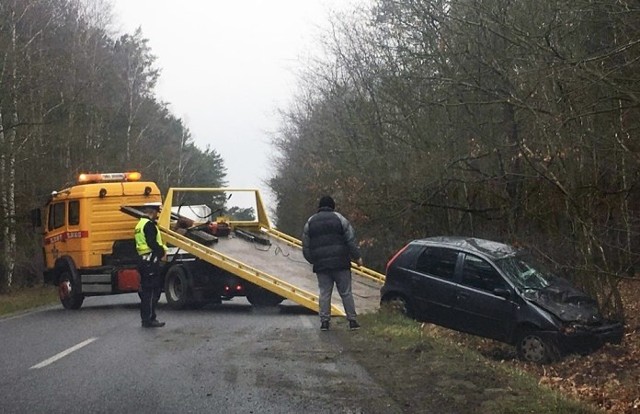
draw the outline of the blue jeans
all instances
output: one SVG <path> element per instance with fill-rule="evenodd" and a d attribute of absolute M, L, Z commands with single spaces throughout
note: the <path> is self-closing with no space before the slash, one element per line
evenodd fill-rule
<path fill-rule="evenodd" d="M 351 283 L 351 271 L 348 269 L 341 269 L 319 272 L 317 273 L 318 283 L 320 293 L 319 298 L 319 314 L 321 322 L 330 321 L 331 315 L 331 299 L 334 283 L 342 300 L 343 306 L 348 320 L 356 320 L 356 312 Z"/>

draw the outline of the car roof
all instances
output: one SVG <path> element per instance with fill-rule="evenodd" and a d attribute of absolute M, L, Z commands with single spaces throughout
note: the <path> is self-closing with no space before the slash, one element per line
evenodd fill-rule
<path fill-rule="evenodd" d="M 439 236 L 415 240 L 410 243 L 414 244 L 427 245 L 432 246 L 453 248 L 471 253 L 480 254 L 493 259 L 497 259 L 513 255 L 518 251 L 515 247 L 502 243 L 484 239 L 470 237 L 452 236 Z"/>

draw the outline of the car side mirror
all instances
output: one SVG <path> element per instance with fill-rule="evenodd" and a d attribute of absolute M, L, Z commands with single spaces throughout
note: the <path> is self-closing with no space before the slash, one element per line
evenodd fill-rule
<path fill-rule="evenodd" d="M 511 297 L 511 293 L 508 289 L 502 288 L 497 288 L 493 289 L 493 294 L 495 294 L 497 296 L 502 297 L 506 299 L 508 299 Z"/>

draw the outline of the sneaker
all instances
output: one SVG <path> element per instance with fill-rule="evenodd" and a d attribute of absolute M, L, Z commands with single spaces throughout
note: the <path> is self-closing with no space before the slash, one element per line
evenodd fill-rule
<path fill-rule="evenodd" d="M 322 321 L 321 324 L 321 328 L 320 326 L 321 331 L 328 331 L 329 329 L 329 321 Z"/>
<path fill-rule="evenodd" d="M 147 328 L 156 328 L 165 326 L 165 324 L 164 322 L 160 322 L 156 320 L 152 320 L 148 322 L 142 322 L 142 327 Z"/>
<path fill-rule="evenodd" d="M 349 323 L 349 330 L 356 330 L 360 329 L 360 327 L 359 323 L 355 320 L 350 320 Z"/>

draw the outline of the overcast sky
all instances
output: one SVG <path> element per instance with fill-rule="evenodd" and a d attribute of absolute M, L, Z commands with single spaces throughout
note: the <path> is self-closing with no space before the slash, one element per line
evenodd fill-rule
<path fill-rule="evenodd" d="M 227 169 L 227 179 L 230 187 L 259 188 L 268 202 L 273 201 L 264 183 L 272 174 L 269 158 L 271 153 L 270 136 L 278 126 L 277 108 L 285 108 L 296 91 L 296 74 L 309 55 L 309 51 L 319 49 L 317 36 L 322 27 L 327 27 L 329 11 L 352 8 L 356 0 L 114 0 L 114 28 L 120 33 L 131 33 L 140 26 L 157 60 L 161 73 L 157 94 L 161 100 L 168 102 L 174 115 L 183 119 L 191 132 L 196 144 L 203 149 L 209 145 L 221 154 Z"/>

